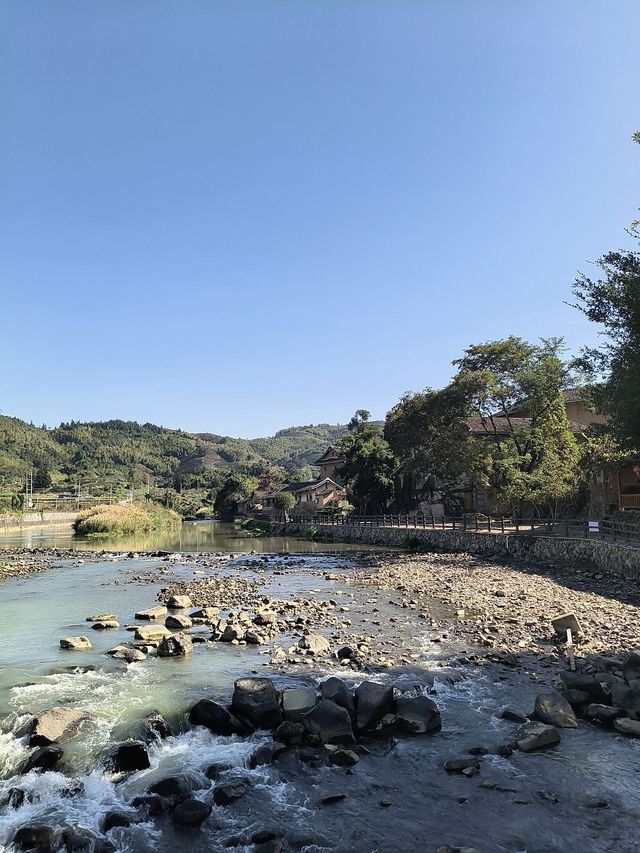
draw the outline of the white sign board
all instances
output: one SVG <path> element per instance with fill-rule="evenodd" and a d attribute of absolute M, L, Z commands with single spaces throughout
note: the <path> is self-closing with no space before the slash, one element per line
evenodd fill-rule
<path fill-rule="evenodd" d="M 599 533 L 599 522 L 597 521 L 589 521 L 588 524 L 588 532 L 591 533 Z"/>

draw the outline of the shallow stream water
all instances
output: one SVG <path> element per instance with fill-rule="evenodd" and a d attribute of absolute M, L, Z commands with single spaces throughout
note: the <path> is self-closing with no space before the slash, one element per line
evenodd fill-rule
<path fill-rule="evenodd" d="M 48 573 L 7 581 L 1 588 L 0 684 L 0 850 L 12 851 L 11 840 L 17 828 L 31 823 L 77 828 L 99 839 L 104 815 L 114 809 L 137 816 L 129 801 L 157 780 L 173 774 L 188 775 L 204 800 L 211 801 L 212 784 L 203 771 L 214 762 L 229 765 L 218 781 L 247 777 L 253 784 L 250 794 L 230 806 L 214 806 L 211 817 L 197 830 L 177 829 L 168 816 L 109 831 L 107 838 L 123 853 L 162 851 L 251 851 L 250 835 L 267 828 L 286 835 L 286 849 L 314 853 L 331 850 L 346 853 L 430 853 L 445 844 L 474 847 L 482 853 L 552 853 L 571 850 L 626 853 L 640 850 L 640 744 L 583 724 L 576 730 L 563 730 L 559 747 L 533 754 L 483 758 L 479 775 L 471 779 L 445 773 L 441 762 L 474 746 L 491 747 L 513 738 L 515 726 L 498 718 L 502 707 L 530 710 L 544 674 L 495 667 L 469 668 L 448 665 L 462 651 L 453 632 L 446 643 L 435 643 L 425 623 L 404 610 L 401 626 L 420 656 L 414 666 L 375 673 L 371 677 L 429 693 L 441 709 L 444 730 L 436 735 L 366 743 L 371 751 L 352 769 L 310 766 L 291 755 L 271 765 L 249 770 L 248 759 L 265 733 L 246 738 L 217 737 L 202 728 L 188 729 L 185 711 L 205 695 L 228 704 L 236 677 L 252 674 L 273 676 L 280 687 L 305 680 L 313 684 L 330 673 L 359 680 L 363 675 L 328 665 L 324 672 L 273 672 L 261 647 L 197 644 L 189 660 L 152 658 L 127 667 L 104 656 L 103 651 L 131 638 L 124 628 L 107 632 L 87 631 L 86 615 L 96 612 L 115 612 L 122 626 L 132 622 L 135 610 L 155 605 L 158 592 L 167 583 L 162 559 L 124 557 L 82 562 L 82 554 Z M 55 706 L 79 708 L 93 716 L 77 738 L 66 744 L 60 772 L 19 774 L 30 751 L 24 733 L 29 714 Z M 255 571 L 266 593 L 283 598 L 294 594 L 337 597 L 346 584 L 323 579 L 322 572 L 347 572 L 358 564 L 354 554 L 308 553 L 283 575 L 274 573 L 287 564 L 285 557 Z M 151 747 L 151 767 L 120 781 L 103 768 L 112 746 L 135 731 L 139 721 L 152 709 L 164 713 L 177 734 Z M 87 652 L 62 652 L 58 639 L 71 634 L 90 634 L 95 648 Z M 350 617 L 365 619 L 373 588 L 360 590 L 346 583 L 353 597 Z M 9 791 L 19 786 L 33 800 L 16 809 L 5 802 Z M 171 562 L 172 572 L 190 579 L 199 568 L 192 563 Z M 379 592 L 377 616 L 383 621 L 398 610 L 385 611 L 391 593 Z M 313 543 L 277 542 L 272 551 L 305 550 Z M 157 582 L 139 584 L 131 579 L 142 570 L 159 572 Z M 331 793 L 345 793 L 345 799 L 327 807 L 318 800 Z M 245 557 L 241 560 L 243 577 L 253 578 Z M 228 542 L 211 550 L 241 550 Z M 246 552 L 262 541 L 244 539 Z"/>

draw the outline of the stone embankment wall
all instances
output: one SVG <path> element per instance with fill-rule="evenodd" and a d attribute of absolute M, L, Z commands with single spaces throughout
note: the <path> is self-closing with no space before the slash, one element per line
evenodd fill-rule
<path fill-rule="evenodd" d="M 367 545 L 403 546 L 409 538 L 413 542 L 419 542 L 440 552 L 464 552 L 486 557 L 512 558 L 547 564 L 557 563 L 579 565 L 589 564 L 604 572 L 609 572 L 631 577 L 640 577 L 640 549 L 599 539 L 574 538 L 534 535 L 523 533 L 498 533 L 370 527 L 362 525 L 335 525 L 327 526 L 296 522 L 271 524 L 271 533 L 275 535 L 307 538 L 311 532 L 318 540 L 360 543 Z"/>
<path fill-rule="evenodd" d="M 39 512 L 35 512 L 12 514 L 0 514 L 0 532 L 12 530 L 17 530 L 25 528 L 62 524 L 71 524 L 77 517 L 78 513 L 74 511 L 66 512 L 43 511 Z"/>

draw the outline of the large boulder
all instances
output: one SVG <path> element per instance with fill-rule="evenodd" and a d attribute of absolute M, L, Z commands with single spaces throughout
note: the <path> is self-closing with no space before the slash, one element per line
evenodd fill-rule
<path fill-rule="evenodd" d="M 436 704 L 426 696 L 421 695 L 412 698 L 402 697 L 397 700 L 396 707 L 396 719 L 398 727 L 412 734 L 422 734 L 441 730 L 441 718 L 439 710 Z"/>
<path fill-rule="evenodd" d="M 140 611 L 135 613 L 135 618 L 139 620 L 152 620 L 163 619 L 167 614 L 167 608 L 163 605 Z"/>
<path fill-rule="evenodd" d="M 307 687 L 285 689 L 282 694 L 282 711 L 284 719 L 295 722 L 299 722 L 305 714 L 309 712 L 316 704 L 316 692 L 315 688 Z"/>
<path fill-rule="evenodd" d="M 640 692 L 631 687 L 615 684 L 611 688 L 611 704 L 623 710 L 625 716 L 635 720 L 640 720 Z"/>
<path fill-rule="evenodd" d="M 216 607 L 209 606 L 194 610 L 190 615 L 191 620 L 202 620 L 205 622 L 210 623 L 218 619 L 220 610 Z"/>
<path fill-rule="evenodd" d="M 284 720 L 278 727 L 273 734 L 275 741 L 289 745 L 298 745 L 302 743 L 306 731 L 304 725 L 298 722 L 293 722 Z"/>
<path fill-rule="evenodd" d="M 196 825 L 201 823 L 211 814 L 212 806 L 194 798 L 189 798 L 179 803 L 173 810 L 173 818 L 176 823 L 184 825 Z"/>
<path fill-rule="evenodd" d="M 148 793 L 157 795 L 166 798 L 171 798 L 189 795 L 192 789 L 192 786 L 187 777 L 181 776 L 171 776 L 157 781 L 148 788 Z"/>
<path fill-rule="evenodd" d="M 168 608 L 177 609 L 184 609 L 188 608 L 193 607 L 193 603 L 189 595 L 180 595 L 176 594 L 169 597 L 166 603 Z"/>
<path fill-rule="evenodd" d="M 311 655 L 323 655 L 328 653 L 330 649 L 330 643 L 324 636 L 315 633 L 311 633 L 303 636 L 298 643 L 300 649 Z"/>
<path fill-rule="evenodd" d="M 349 713 L 353 721 L 355 721 L 355 706 L 352 694 L 344 682 L 332 675 L 321 684 L 321 695 L 322 699 L 330 700 L 341 707 L 345 708 Z"/>
<path fill-rule="evenodd" d="M 371 728 L 394 708 L 393 687 L 369 681 L 363 681 L 356 689 L 355 693 L 356 707 L 356 720 L 357 728 L 361 731 Z"/>
<path fill-rule="evenodd" d="M 524 752 L 528 752 L 538 749 L 557 745 L 560 741 L 560 734 L 554 726 L 541 723 L 532 722 L 524 725 L 520 730 L 517 737 L 517 744 L 519 749 Z"/>
<path fill-rule="evenodd" d="M 57 707 L 36 714 L 31 725 L 30 746 L 45 746 L 56 742 L 61 743 L 69 740 L 77 734 L 82 723 L 91 718 L 86 712 L 62 707 Z"/>
<path fill-rule="evenodd" d="M 12 840 L 12 844 L 17 850 L 24 851 L 52 851 L 55 849 L 54 842 L 55 833 L 53 828 L 45 825 L 21 826 L 15 833 Z"/>
<path fill-rule="evenodd" d="M 322 700 L 310 711 L 305 715 L 302 721 L 305 728 L 308 733 L 317 737 L 325 744 L 350 744 L 354 742 L 354 735 L 350 716 L 347 710 L 328 700 Z"/>
<path fill-rule="evenodd" d="M 159 641 L 167 637 L 172 636 L 172 632 L 169 629 L 162 625 L 156 624 L 149 624 L 151 625 L 138 626 L 135 631 L 135 639 L 143 641 Z"/>
<path fill-rule="evenodd" d="M 640 678 L 640 649 L 633 649 L 628 654 L 624 660 L 622 666 L 622 670 L 624 677 L 627 682 Z"/>
<path fill-rule="evenodd" d="M 282 714 L 279 693 L 270 679 L 262 678 L 242 678 L 235 681 L 231 708 L 232 712 L 247 720 L 256 728 L 275 729 L 282 720 Z"/>
<path fill-rule="evenodd" d="M 535 700 L 534 715 L 540 722 L 557 726 L 561 728 L 577 728 L 578 724 L 576 716 L 574 711 L 567 699 L 558 693 L 552 692 L 538 694 Z"/>
<path fill-rule="evenodd" d="M 63 755 L 63 749 L 56 745 L 48 745 L 36 749 L 29 757 L 23 769 L 24 774 L 34 770 L 46 771 L 50 770 L 59 762 Z"/>
<path fill-rule="evenodd" d="M 193 648 L 193 644 L 191 638 L 187 635 L 183 633 L 179 633 L 162 639 L 158 646 L 157 651 L 158 656 L 162 657 L 181 656 L 188 656 L 192 654 Z"/>
<path fill-rule="evenodd" d="M 201 725 L 218 735 L 235 735 L 245 736 L 250 733 L 250 729 L 245 722 L 239 719 L 219 704 L 209 699 L 202 699 L 191 708 L 189 715 L 190 722 L 194 725 Z"/>
<path fill-rule="evenodd" d="M 151 711 L 144 719 L 141 726 L 142 738 L 147 742 L 158 740 L 162 740 L 169 737 L 173 734 L 171 727 L 162 714 L 157 711 Z"/>
<path fill-rule="evenodd" d="M 587 706 L 586 711 L 586 718 L 592 721 L 605 724 L 612 723 L 615 719 L 621 715 L 621 709 L 614 706 L 602 705 L 603 704 L 592 703 Z"/>
<path fill-rule="evenodd" d="M 88 638 L 84 636 L 73 636 L 60 639 L 60 649 L 79 651 L 82 650 L 88 650 L 92 648 L 92 644 Z"/>
<path fill-rule="evenodd" d="M 146 744 L 144 742 L 131 740 L 118 745 L 112 754 L 110 760 L 111 767 L 116 772 L 134 772 L 148 768 L 150 765 Z"/>

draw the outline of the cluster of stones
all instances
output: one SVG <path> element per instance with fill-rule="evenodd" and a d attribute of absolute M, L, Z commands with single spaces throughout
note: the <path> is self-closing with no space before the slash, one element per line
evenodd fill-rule
<path fill-rule="evenodd" d="M 352 768 L 368 751 L 361 739 L 377 737 L 431 734 L 441 729 L 440 713 L 435 703 L 424 695 L 405 695 L 394 690 L 393 686 L 365 680 L 352 691 L 342 680 L 332 676 L 317 688 L 311 686 L 293 687 L 279 691 L 269 678 L 243 678 L 236 681 L 230 706 L 226 707 L 210 699 L 201 699 L 188 712 L 191 725 L 205 727 L 215 735 L 247 737 L 258 730 L 271 732 L 258 743 L 248 762 L 251 768 L 276 761 L 293 750 L 304 763 Z M 155 782 L 146 793 L 131 800 L 128 811 L 110 811 L 103 817 L 101 831 L 167 815 L 178 825 L 197 826 L 207 819 L 215 806 L 227 806 L 250 792 L 252 783 L 246 778 L 223 779 L 227 765 L 216 763 L 205 769 L 205 776 L 212 781 L 212 787 L 198 791 L 187 776 L 172 776 Z M 55 708 L 35 716 L 31 727 L 30 744 L 37 747 L 24 767 L 24 772 L 52 770 L 63 757 L 62 743 L 76 735 L 88 716 L 68 708 Z M 106 765 L 116 781 L 150 767 L 149 746 L 153 741 L 171 735 L 171 729 L 161 715 L 154 713 L 142 721 L 140 737 L 116 745 L 107 758 Z M 12 842 L 18 850 L 54 851 L 65 841 L 51 826 L 24 826 L 15 835 Z M 280 853 L 283 848 L 282 838 L 265 829 L 244 840 L 257 853 Z M 9 804 L 17 808 L 30 796 L 26 790 L 15 788 L 9 792 Z M 91 850 L 110 853 L 116 849 L 108 840 L 93 838 Z M 344 793 L 319 799 L 321 807 L 345 798 Z"/>
<path fill-rule="evenodd" d="M 499 649 L 514 654 L 531 654 L 550 664 L 557 662 L 561 654 L 549 629 L 551 617 L 566 612 L 578 613 L 583 631 L 576 654 L 622 654 L 631 646 L 640 645 L 640 626 L 637 619 L 637 605 L 640 600 L 640 581 L 603 573 L 591 567 L 498 564 L 467 554 L 429 554 L 417 556 L 370 556 L 365 569 L 354 575 L 359 584 L 386 587 L 399 593 L 397 605 L 415 611 L 417 617 L 429 619 L 433 598 L 449 604 L 456 633 L 487 649 Z"/>

